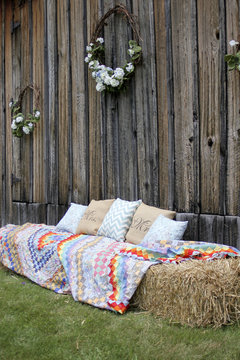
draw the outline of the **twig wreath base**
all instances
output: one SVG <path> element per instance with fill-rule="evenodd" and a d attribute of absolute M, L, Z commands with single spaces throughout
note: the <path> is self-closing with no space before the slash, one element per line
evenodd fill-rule
<path fill-rule="evenodd" d="M 28 135 L 32 133 L 35 127 L 37 122 L 39 122 L 40 118 L 39 104 L 40 92 L 38 86 L 32 84 L 28 84 L 23 90 L 22 89 L 19 95 L 18 100 L 14 101 L 12 98 L 8 106 L 12 109 L 11 110 L 12 119 L 11 126 L 13 136 L 20 138 L 25 134 Z M 22 104 L 23 98 L 27 90 L 31 89 L 35 95 L 35 104 L 36 108 L 33 111 L 33 113 L 29 113 L 26 115 L 23 114 L 22 109 Z"/>
<path fill-rule="evenodd" d="M 104 91 L 111 92 L 118 92 L 124 88 L 125 88 L 127 81 L 134 75 L 135 67 L 141 59 L 142 51 L 141 46 L 139 46 L 140 36 L 134 16 L 130 14 L 124 5 L 117 5 L 108 11 L 99 21 L 91 40 L 90 44 L 86 47 L 87 55 L 85 58 L 85 62 L 87 63 L 92 75 L 96 82 L 96 90 L 100 92 Z M 104 54 L 104 39 L 99 36 L 107 18 L 114 13 L 120 13 L 127 19 L 133 31 L 135 40 L 129 40 L 129 46 L 128 53 L 130 56 L 131 60 L 121 67 L 114 69 L 103 64 Z"/>

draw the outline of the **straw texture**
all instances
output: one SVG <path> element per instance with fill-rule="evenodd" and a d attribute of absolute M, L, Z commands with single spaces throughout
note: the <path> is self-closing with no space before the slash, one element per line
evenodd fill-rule
<path fill-rule="evenodd" d="M 192 326 L 205 326 L 218 327 L 229 324 L 239 322 L 240 318 L 240 258 L 225 259 L 216 260 L 208 262 L 199 260 L 183 262 L 179 264 L 159 264 L 151 267 L 147 272 L 136 292 L 133 299 L 133 303 L 143 310 L 147 310 L 163 318 L 167 318 L 171 321 Z"/>

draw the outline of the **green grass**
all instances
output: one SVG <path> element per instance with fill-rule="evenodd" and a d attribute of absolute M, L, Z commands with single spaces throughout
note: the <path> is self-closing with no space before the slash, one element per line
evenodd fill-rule
<path fill-rule="evenodd" d="M 124 315 L 119 315 L 109 311 L 100 310 L 85 304 L 75 302 L 70 295 L 58 295 L 51 291 L 43 288 L 20 276 L 0 266 L 0 360 L 32 360 L 36 359 L 59 360 L 77 359 L 92 360 L 126 360 L 147 360 L 156 359 L 167 360 L 223 359 L 240 360 L 240 326 L 231 326 L 216 330 L 208 329 L 194 329 L 169 323 L 146 313 L 131 309 Z"/>

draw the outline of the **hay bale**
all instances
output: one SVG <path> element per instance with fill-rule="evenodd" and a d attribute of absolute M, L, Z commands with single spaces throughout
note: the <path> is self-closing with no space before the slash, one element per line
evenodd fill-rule
<path fill-rule="evenodd" d="M 149 311 L 163 318 L 167 318 L 171 321 L 192 326 L 208 326 L 217 327 L 238 322 L 240 319 L 240 258 L 232 258 L 228 259 L 215 260 L 210 262 L 196 260 L 183 262 L 179 264 L 159 264 L 151 267 L 147 272 L 143 280 L 137 290 L 133 299 L 134 304 L 141 309 Z"/>

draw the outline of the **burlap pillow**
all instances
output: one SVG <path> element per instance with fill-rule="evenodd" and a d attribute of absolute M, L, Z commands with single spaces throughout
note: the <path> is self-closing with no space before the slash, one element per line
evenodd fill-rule
<path fill-rule="evenodd" d="M 111 199 L 109 200 L 98 200 L 100 201 L 93 200 L 91 201 L 84 214 L 78 225 L 76 233 L 78 234 L 82 233 L 92 235 L 96 235 L 98 230 L 102 223 L 105 216 L 109 210 L 115 199 Z"/>
<path fill-rule="evenodd" d="M 140 244 L 142 240 L 155 220 L 157 219 L 159 215 L 162 215 L 170 219 L 175 219 L 173 218 L 177 215 L 175 211 L 166 210 L 155 207 L 149 206 L 143 203 L 138 207 L 138 208 L 135 213 L 133 218 L 132 223 L 126 235 L 126 241 L 130 243 L 137 244 L 135 245 Z"/>

